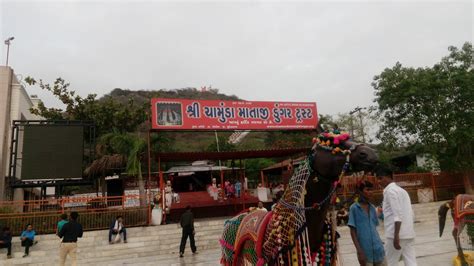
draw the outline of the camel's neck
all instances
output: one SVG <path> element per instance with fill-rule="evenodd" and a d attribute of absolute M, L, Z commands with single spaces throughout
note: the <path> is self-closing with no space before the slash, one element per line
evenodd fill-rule
<path fill-rule="evenodd" d="M 323 229 L 324 221 L 326 217 L 327 210 L 329 206 L 330 200 L 329 200 L 322 204 L 319 210 L 312 210 L 306 211 L 306 217 L 308 229 L 310 245 L 312 251 L 318 250 L 322 240 Z M 330 193 L 332 189 L 332 184 L 329 182 L 325 182 L 321 181 L 315 183 L 311 177 L 306 186 L 307 191 L 305 199 L 305 206 L 312 206 L 316 203 L 319 203 L 325 199 Z"/>

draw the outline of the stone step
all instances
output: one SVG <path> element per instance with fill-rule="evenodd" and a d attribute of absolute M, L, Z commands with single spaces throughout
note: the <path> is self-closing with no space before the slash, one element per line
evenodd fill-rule
<path fill-rule="evenodd" d="M 179 245 L 176 245 L 173 251 L 164 252 L 156 249 L 155 247 L 145 247 L 133 249 L 128 249 L 121 252 L 102 252 L 93 254 L 78 252 L 78 264 L 81 265 L 88 263 L 92 263 L 96 264 L 105 261 L 125 259 L 164 255 L 177 258 L 179 253 Z M 23 253 L 14 253 L 14 258 L 5 261 L 14 265 L 19 264 L 28 264 L 33 263 L 41 265 L 58 265 L 58 251 L 55 252 L 48 252 L 47 256 L 44 254 L 35 254 L 32 252 L 28 258 L 22 258 Z M 197 243 L 198 250 L 201 251 L 218 249 L 219 247 L 215 245 L 207 246 L 201 246 Z M 191 253 L 188 243 L 185 253 L 189 255 Z M 0 265 L 2 265 L 1 261 Z M 7 258 L 0 258 L 3 259 Z"/>
<path fill-rule="evenodd" d="M 116 258 L 118 256 L 128 256 L 145 252 L 151 253 L 148 255 L 177 254 L 179 250 L 179 243 L 180 242 L 166 245 L 166 249 L 162 246 L 144 245 L 146 244 L 131 247 L 124 244 L 122 249 L 106 249 L 96 250 L 92 249 L 86 250 L 82 249 L 79 244 L 78 255 L 80 259 L 90 259 L 108 257 Z M 14 262 L 18 260 L 25 262 L 33 258 L 35 262 L 42 262 L 51 260 L 51 258 L 58 258 L 59 247 L 55 247 L 57 249 L 36 251 L 34 250 L 30 251 L 30 256 L 26 258 L 22 258 L 23 252 L 13 252 L 14 259 L 8 260 Z M 196 241 L 196 245 L 199 250 L 215 249 L 220 247 L 217 241 L 208 242 L 202 241 Z M 189 252 L 189 242 L 188 240 L 187 249 Z"/>
<path fill-rule="evenodd" d="M 80 243 L 77 245 L 79 246 L 78 251 L 80 253 L 88 253 L 93 254 L 97 253 L 106 252 L 118 253 L 132 249 L 139 249 L 145 247 L 151 247 L 155 250 L 166 251 L 166 252 L 175 250 L 179 246 L 180 240 L 175 240 L 177 241 L 166 243 L 160 243 L 160 241 L 148 242 L 142 242 L 123 244 L 106 245 L 88 246 L 84 246 Z M 30 252 L 32 255 L 36 255 L 41 256 L 47 253 L 52 253 L 57 251 L 59 247 L 59 243 L 58 245 L 46 248 L 36 249 L 33 247 Z M 219 247 L 219 243 L 217 238 L 205 240 L 197 238 L 196 241 L 196 245 L 202 247 L 206 246 L 210 246 Z M 19 249 L 13 249 L 13 251 L 22 254 L 23 252 L 23 248 Z"/>
<path fill-rule="evenodd" d="M 143 253 L 137 254 L 137 257 L 133 258 L 123 258 L 119 259 L 113 258 L 103 258 L 99 264 L 105 266 L 128 265 L 167 265 L 165 266 L 174 265 L 219 265 L 220 257 L 220 249 L 214 249 L 201 252 L 197 255 L 192 255 L 189 251 L 185 253 L 184 258 L 178 258 L 178 253 L 174 254 L 163 255 L 159 255 L 147 253 Z M 95 261 L 82 260 L 81 263 L 95 263 Z"/>
<path fill-rule="evenodd" d="M 145 243 L 152 244 L 157 243 L 166 244 L 175 242 L 180 241 L 181 237 L 181 232 L 176 234 L 168 236 L 145 235 L 145 236 L 138 235 L 136 236 L 132 235 L 128 235 L 128 243 L 124 245 L 134 246 L 138 243 Z M 80 246 L 84 248 L 91 246 L 101 245 L 97 248 L 103 248 L 104 245 L 108 248 L 115 248 L 121 245 L 109 245 L 108 242 L 107 237 L 104 237 L 100 239 L 87 238 L 89 239 L 79 239 Z M 220 236 L 222 229 L 218 230 L 202 232 L 197 232 L 195 238 L 201 240 L 217 240 Z M 60 244 L 60 240 L 58 238 L 54 240 L 43 241 L 39 241 L 37 245 L 33 246 L 33 249 L 37 248 L 42 249 L 48 249 L 52 247 L 55 248 Z M 19 240 L 13 242 L 13 248 L 20 247 L 20 243 Z"/>
<path fill-rule="evenodd" d="M 181 229 L 175 224 L 157 226 L 133 228 L 127 228 L 127 235 L 129 242 L 126 244 L 122 243 L 111 245 L 108 244 L 108 230 L 93 231 L 85 232 L 83 238 L 79 240 L 78 247 L 78 254 L 79 260 L 88 263 L 113 260 L 119 258 L 127 259 L 138 255 L 143 256 L 170 255 L 177 256 L 181 237 Z M 10 265 L 28 265 L 32 263 L 39 265 L 57 265 L 57 261 L 60 241 L 58 237 L 54 235 L 38 235 L 39 243 L 31 248 L 29 257 L 22 258 L 24 248 L 20 246 L 19 238 L 15 237 L 13 243 L 13 259 L 6 260 L 6 255 L 0 254 L 0 266 L 4 262 Z M 227 218 L 219 218 L 214 220 L 198 221 L 195 223 L 196 235 L 196 245 L 200 251 L 211 249 L 219 249 L 220 246 L 218 240 L 221 234 L 224 223 Z M 189 240 L 187 246 L 189 252 Z"/>
<path fill-rule="evenodd" d="M 127 233 L 130 235 L 159 235 L 163 236 L 170 235 L 181 234 L 181 230 L 175 223 L 170 225 L 155 226 L 145 227 L 139 227 L 127 228 Z M 218 223 L 207 224 L 195 225 L 196 232 L 204 232 L 209 231 L 220 230 L 223 226 L 225 220 L 220 219 Z M 90 231 L 84 232 L 83 239 L 87 239 L 91 238 L 98 239 L 108 239 L 108 230 L 99 230 L 97 231 Z M 40 241 L 46 241 L 51 240 L 55 241 L 59 238 L 53 234 L 49 234 L 47 235 L 39 235 L 35 238 Z M 19 239 L 19 237 L 14 237 L 14 239 Z"/>
<path fill-rule="evenodd" d="M 173 229 L 168 232 L 164 231 L 153 231 L 141 232 L 127 229 L 127 235 L 128 239 L 145 237 L 151 238 L 151 237 L 155 238 L 166 239 L 181 238 L 181 229 Z M 89 235 L 88 232 L 85 232 L 83 238 L 80 239 L 80 241 L 85 243 L 94 242 L 106 242 L 108 239 L 108 230 L 103 230 L 100 235 Z M 224 225 L 222 225 L 205 228 L 195 228 L 197 236 L 209 235 L 209 234 L 213 235 L 217 232 L 221 232 Z M 57 243 L 59 240 L 58 236 L 51 235 L 53 236 L 38 235 L 35 239 L 44 244 L 47 243 Z M 15 237 L 12 242 L 18 244 L 20 243 L 19 237 Z"/>
<path fill-rule="evenodd" d="M 144 233 L 149 234 L 147 233 L 168 234 L 174 234 L 181 231 L 177 224 L 170 224 L 166 225 L 155 226 L 143 227 L 137 227 L 127 228 L 128 232 L 133 233 Z M 215 229 L 223 226 L 224 222 L 228 219 L 218 218 L 218 221 L 204 222 L 196 222 L 195 225 L 196 230 L 202 230 Z M 83 237 L 86 238 L 88 237 L 103 236 L 103 232 L 108 230 L 99 230 L 95 231 L 91 231 L 85 232 Z M 47 235 L 39 235 L 38 237 L 45 239 L 58 239 L 54 234 L 49 234 Z"/>

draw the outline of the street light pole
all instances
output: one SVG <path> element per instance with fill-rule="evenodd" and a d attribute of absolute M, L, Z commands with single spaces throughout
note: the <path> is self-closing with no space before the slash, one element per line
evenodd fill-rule
<path fill-rule="evenodd" d="M 7 46 L 6 62 L 6 66 L 8 66 L 9 56 L 9 47 L 10 45 L 12 40 L 14 40 L 14 37 L 9 37 L 9 38 L 4 41 L 4 42 Z"/>

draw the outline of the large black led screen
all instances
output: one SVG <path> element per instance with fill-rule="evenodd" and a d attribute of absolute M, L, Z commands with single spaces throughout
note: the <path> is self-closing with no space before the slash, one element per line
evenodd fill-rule
<path fill-rule="evenodd" d="M 47 179 L 70 178 L 82 178 L 82 169 L 84 149 L 83 138 L 83 126 L 32 125 L 25 125 L 23 135 L 23 149 L 21 157 L 21 179 Z"/>

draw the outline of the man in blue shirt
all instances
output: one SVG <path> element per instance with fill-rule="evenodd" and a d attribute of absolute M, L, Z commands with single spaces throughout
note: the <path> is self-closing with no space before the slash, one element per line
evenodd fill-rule
<path fill-rule="evenodd" d="M 20 236 L 21 242 L 21 246 L 25 247 L 25 253 L 23 256 L 23 257 L 27 257 L 29 255 L 29 251 L 30 247 L 37 243 L 34 240 L 36 233 L 33 229 L 33 226 L 30 224 L 28 224 L 26 228 L 27 229 L 23 231 Z"/>
<path fill-rule="evenodd" d="M 361 266 L 386 266 L 384 247 L 376 228 L 379 224 L 375 207 L 370 203 L 372 196 L 371 189 L 373 188 L 373 184 L 367 181 L 362 181 L 357 187 L 359 195 L 359 201 L 354 203 L 350 208 L 348 225 L 350 228 L 352 239 L 357 251 L 358 260 Z"/>

